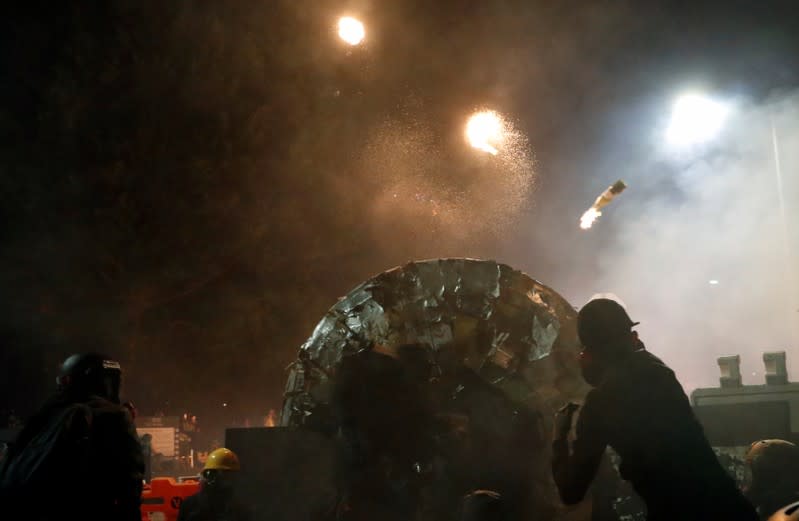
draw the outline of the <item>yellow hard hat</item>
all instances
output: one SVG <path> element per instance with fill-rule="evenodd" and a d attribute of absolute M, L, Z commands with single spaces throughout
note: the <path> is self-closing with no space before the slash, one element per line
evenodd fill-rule
<path fill-rule="evenodd" d="M 211 452 L 208 456 L 203 470 L 221 470 L 236 471 L 240 470 L 240 464 L 237 455 L 229 449 L 225 448 L 220 448 Z"/>

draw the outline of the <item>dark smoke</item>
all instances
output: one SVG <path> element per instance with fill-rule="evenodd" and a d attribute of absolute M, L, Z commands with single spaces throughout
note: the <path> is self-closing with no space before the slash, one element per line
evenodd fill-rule
<path fill-rule="evenodd" d="M 721 77 L 768 77 L 750 71 L 778 64 L 794 40 L 768 28 L 741 35 L 742 16 L 717 21 L 719 39 L 738 42 L 735 51 L 713 41 L 686 59 L 708 31 L 707 15 L 698 7 L 672 13 L 627 2 L 484 2 L 465 8 L 458 2 L 130 2 L 118 0 L 91 6 L 75 3 L 19 6 L 3 18 L 0 129 L 2 240 L 0 279 L 5 296 L 0 329 L 6 382 L 1 406 L 29 411 L 51 386 L 55 365 L 70 352 L 91 347 L 119 356 L 126 369 L 126 391 L 146 415 L 163 407 L 221 416 L 221 402 L 229 402 L 225 419 L 261 413 L 278 404 L 288 362 L 334 299 L 373 274 L 412 259 L 446 256 L 494 257 L 528 272 L 578 302 L 595 290 L 614 290 L 651 323 L 656 301 L 671 305 L 680 296 L 655 283 L 649 308 L 631 288 L 647 256 L 622 256 L 649 220 L 616 229 L 649 195 L 634 202 L 637 178 L 618 205 L 620 217 L 602 220 L 605 231 L 586 237 L 573 229 L 585 205 L 618 176 L 597 166 L 627 156 L 628 143 L 607 139 L 608 128 L 622 136 L 630 124 L 613 111 L 669 80 L 679 70 L 696 70 L 721 53 L 730 54 L 711 69 Z M 506 116 L 520 137 L 511 164 L 495 163 L 464 146 L 462 128 L 471 110 L 487 106 Z M 350 50 L 335 38 L 335 19 L 342 13 L 360 15 L 368 27 L 366 46 Z M 647 215 L 674 219 L 673 205 L 654 198 Z M 608 277 L 609 264 L 635 262 L 628 281 Z M 778 80 L 790 84 L 794 68 L 781 67 Z M 758 290 L 740 291 L 752 300 Z"/>

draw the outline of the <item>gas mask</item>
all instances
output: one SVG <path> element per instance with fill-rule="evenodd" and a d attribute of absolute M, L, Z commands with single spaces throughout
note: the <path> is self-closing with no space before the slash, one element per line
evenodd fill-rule
<path fill-rule="evenodd" d="M 102 377 L 102 382 L 101 386 L 103 391 L 102 395 L 111 401 L 118 404 L 121 402 L 120 397 L 121 377 L 121 373 L 118 371 L 109 370 L 111 371 L 105 371 Z"/>
<path fill-rule="evenodd" d="M 579 363 L 583 379 L 590 385 L 594 387 L 598 386 L 602 379 L 604 374 L 604 369 L 603 364 L 600 363 L 590 351 L 584 350 L 580 352 L 579 359 Z"/>
<path fill-rule="evenodd" d="M 233 487 L 232 482 L 232 477 L 228 471 L 213 469 L 207 469 L 202 472 L 200 482 L 202 490 L 212 494 L 223 494 L 231 491 Z"/>

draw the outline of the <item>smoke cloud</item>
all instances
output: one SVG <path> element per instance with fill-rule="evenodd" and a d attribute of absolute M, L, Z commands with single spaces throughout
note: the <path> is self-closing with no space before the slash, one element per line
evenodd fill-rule
<path fill-rule="evenodd" d="M 785 324 L 797 321 L 796 286 L 785 267 L 797 265 L 797 97 L 787 96 L 760 106 L 740 105 L 717 140 L 707 148 L 679 153 L 651 148 L 644 117 L 631 110 L 643 91 L 653 96 L 680 71 L 700 68 L 726 77 L 781 78 L 797 84 L 796 68 L 785 67 L 792 36 L 763 24 L 754 32 L 751 11 L 695 6 L 688 10 L 642 7 L 639 2 L 530 3 L 521 0 L 461 6 L 460 2 L 287 1 L 218 3 L 108 2 L 94 11 L 64 3 L 43 12 L 34 6 L 4 21 L 3 64 L 0 158 L 7 174 L 0 178 L 4 229 L 0 282 L 7 296 L 0 314 L 0 341 L 9 378 L 0 387 L 0 408 L 32 409 L 51 388 L 56 364 L 72 351 L 96 347 L 118 357 L 125 368 L 126 391 L 143 411 L 191 409 L 203 417 L 265 413 L 280 402 L 288 363 L 336 297 L 378 272 L 414 259 L 450 256 L 493 258 L 531 274 L 578 306 L 597 292 L 616 292 L 628 305 L 650 349 L 672 364 L 687 387 L 715 384 L 715 355 L 741 352 L 748 382 L 761 382 L 759 352 L 799 345 Z M 493 157 L 467 146 L 462 132 L 470 113 L 487 108 L 504 115 L 512 131 L 508 149 Z M 620 177 L 630 185 L 589 233 L 578 229 L 578 217 L 603 189 Z M 773 115 L 780 138 L 790 260 L 786 261 L 774 172 L 769 118 Z M 361 17 L 367 28 L 363 45 L 353 48 L 338 40 L 335 21 L 344 14 Z M 756 16 L 790 18 L 762 9 Z"/>
<path fill-rule="evenodd" d="M 397 235 L 385 231 L 398 228 L 408 231 L 407 237 L 426 237 L 427 246 L 437 243 L 439 248 L 448 245 L 459 248 L 487 240 L 486 236 L 498 237 L 516 219 L 521 208 L 528 204 L 535 187 L 535 177 L 533 153 L 526 138 L 509 121 L 504 122 L 504 139 L 500 152 L 495 156 L 470 148 L 465 142 L 447 143 L 425 121 L 425 107 L 415 107 L 413 118 L 393 118 L 377 125 L 370 133 L 358 166 L 358 174 L 364 177 L 363 186 L 374 185 L 374 190 L 364 207 L 364 218 L 371 222 L 374 242 L 381 248 L 390 251 L 397 242 Z"/>
<path fill-rule="evenodd" d="M 757 105 L 738 101 L 720 136 L 705 146 L 675 151 L 664 145 L 650 149 L 653 159 L 638 158 L 627 163 L 622 174 L 632 188 L 614 209 L 613 236 L 596 251 L 598 276 L 583 287 L 570 289 L 573 304 L 583 304 L 595 291 L 611 291 L 623 298 L 649 349 L 665 360 L 675 371 L 686 388 L 719 385 L 715 357 L 740 353 L 742 374 L 746 384 L 764 384 L 762 352 L 784 350 L 788 353 L 789 376 L 795 379 L 799 353 L 799 257 L 799 95 L 792 94 Z M 776 168 L 777 158 L 781 166 L 782 204 Z M 778 158 L 775 154 L 774 139 L 776 135 Z"/>

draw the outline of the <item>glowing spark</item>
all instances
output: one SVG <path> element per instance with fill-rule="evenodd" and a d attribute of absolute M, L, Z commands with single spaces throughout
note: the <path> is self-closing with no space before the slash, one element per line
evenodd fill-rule
<path fill-rule="evenodd" d="M 350 17 L 341 17 L 338 23 L 338 33 L 340 38 L 347 43 L 354 46 L 360 44 L 365 37 L 365 30 L 363 24 L 357 19 Z"/>
<path fill-rule="evenodd" d="M 600 211 L 592 207 L 587 210 L 582 216 L 580 220 L 580 229 L 590 229 L 598 217 L 602 215 Z"/>
<path fill-rule="evenodd" d="M 498 150 L 494 145 L 501 143 L 503 140 L 503 123 L 501 118 L 496 112 L 490 111 L 484 111 L 474 114 L 469 120 L 466 127 L 466 137 L 471 146 L 477 149 L 484 151 L 493 155 L 498 155 Z"/>
<path fill-rule="evenodd" d="M 700 143 L 708 140 L 719 132 L 729 111 L 728 107 L 711 99 L 695 94 L 688 94 L 679 98 L 675 103 L 671 121 L 666 136 L 669 142 L 675 145 L 687 145 Z"/>

